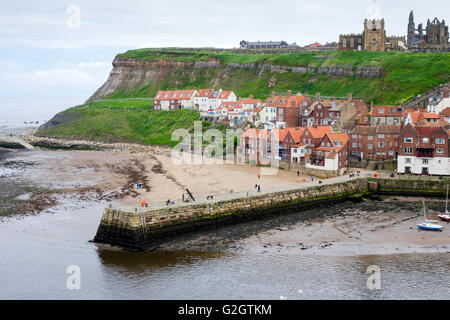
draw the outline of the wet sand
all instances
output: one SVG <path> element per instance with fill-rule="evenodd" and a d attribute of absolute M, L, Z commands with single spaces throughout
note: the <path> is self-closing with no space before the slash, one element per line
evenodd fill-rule
<path fill-rule="evenodd" d="M 0 163 L 1 197 L 12 200 L 3 203 L 3 215 L 10 215 L 65 211 L 67 207 L 82 208 L 95 207 L 97 212 L 92 222 L 96 228 L 103 207 L 110 203 L 117 205 L 137 205 L 142 198 L 154 202 L 169 199 L 179 200 L 184 189 L 188 188 L 197 196 L 253 190 L 255 183 L 261 184 L 262 188 L 277 187 L 301 183 L 305 179 L 309 181 L 309 177 L 297 177 L 296 173 L 280 170 L 277 175 L 257 177 L 260 168 L 246 165 L 178 165 L 171 162 L 170 153 L 164 151 L 157 154 L 83 151 L 15 151 L 6 155 Z M 348 202 L 320 207 L 298 213 L 282 215 L 274 218 L 231 226 L 218 230 L 183 236 L 162 245 L 161 251 L 191 251 L 208 252 L 249 250 L 255 252 L 273 252 L 349 255 L 420 252 L 448 252 L 450 244 L 449 230 L 446 224 L 444 232 L 436 233 L 417 230 L 416 224 L 424 220 L 418 216 L 421 209 L 421 199 L 398 197 L 383 201 L 366 201 L 360 204 Z M 429 210 L 443 210 L 444 203 L 438 200 L 427 200 Z M 136 181 L 143 183 L 143 189 L 136 190 Z M 5 203 L 12 205 L 5 208 Z"/>
<path fill-rule="evenodd" d="M 387 196 L 383 201 L 364 200 L 361 204 L 348 201 L 331 205 L 325 205 L 300 212 L 283 214 L 276 217 L 229 226 L 216 230 L 183 236 L 162 245 L 161 250 L 172 251 L 177 251 L 185 249 L 195 251 L 219 251 L 238 252 L 244 254 L 256 253 L 265 254 L 304 254 L 340 256 L 381 255 L 407 253 L 450 253 L 450 226 L 443 221 L 444 231 L 440 232 L 430 232 L 419 230 L 415 224 L 423 222 L 423 216 L 419 215 L 422 204 L 421 199 L 409 198 L 401 200 Z M 446 204 L 442 201 L 428 200 L 429 215 L 431 219 L 433 210 L 439 210 Z"/>
<path fill-rule="evenodd" d="M 43 205 L 32 212 L 36 212 L 46 207 L 66 201 L 88 200 L 97 201 L 105 200 L 120 206 L 136 206 L 144 199 L 151 203 L 170 200 L 180 201 L 187 187 L 197 197 L 205 197 L 211 194 L 217 195 L 243 191 L 252 191 L 255 184 L 260 184 L 263 189 L 299 183 L 304 179 L 310 181 L 309 177 L 297 177 L 296 173 L 279 170 L 278 175 L 257 177 L 261 169 L 255 166 L 241 165 L 178 165 L 172 162 L 169 151 L 163 151 L 158 154 L 141 153 L 79 151 L 17 151 L 9 153 L 0 163 L 0 174 L 5 188 L 13 187 L 15 198 L 31 193 L 30 197 L 39 198 Z M 16 173 L 8 177 L 1 173 L 10 170 Z M 143 184 L 143 188 L 138 190 L 135 185 L 139 182 Z M 24 190 L 19 190 L 22 185 Z"/>

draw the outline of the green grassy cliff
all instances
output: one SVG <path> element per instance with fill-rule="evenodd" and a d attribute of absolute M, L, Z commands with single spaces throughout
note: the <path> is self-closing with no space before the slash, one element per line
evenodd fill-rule
<path fill-rule="evenodd" d="M 450 81 L 450 54 L 416 54 L 393 52 L 345 52 L 337 51 L 281 53 L 271 54 L 244 54 L 237 51 L 209 49 L 138 49 L 117 55 L 113 63 L 114 68 L 105 84 L 90 98 L 86 105 L 72 108 L 57 115 L 36 133 L 41 136 L 55 136 L 110 141 L 130 141 L 161 145 L 174 145 L 170 140 L 171 132 L 177 128 L 192 128 L 193 121 L 199 119 L 199 113 L 187 110 L 167 111 L 152 110 L 152 98 L 159 89 L 210 88 L 233 90 L 239 97 L 245 97 L 251 94 L 258 98 L 265 99 L 273 91 L 283 93 L 291 90 L 314 95 L 318 91 L 323 96 L 345 97 L 350 92 L 355 97 L 365 97 L 367 104 L 372 101 L 376 104 L 398 104 L 439 85 Z"/>
<path fill-rule="evenodd" d="M 355 96 L 364 97 L 368 102 L 372 101 L 376 104 L 398 104 L 441 84 L 450 81 L 450 54 L 415 54 L 395 52 L 356 52 L 338 51 L 281 53 L 273 54 L 241 54 L 226 50 L 217 51 L 205 49 L 191 52 L 179 49 L 139 49 L 120 54 L 116 57 L 113 72 L 105 86 L 109 88 L 93 98 L 153 97 L 159 89 L 207 88 L 212 87 L 235 91 L 239 97 L 252 95 L 259 98 L 267 98 L 271 91 L 284 92 L 291 90 L 314 95 L 318 92 L 325 96 L 345 96 L 350 92 Z M 261 71 L 263 65 L 277 66 L 283 70 Z M 356 76 L 357 70 L 368 70 L 374 71 L 364 76 Z M 136 76 L 131 85 L 127 72 Z M 290 71 L 289 68 L 305 69 L 301 73 Z M 330 73 L 330 69 L 338 70 Z"/>

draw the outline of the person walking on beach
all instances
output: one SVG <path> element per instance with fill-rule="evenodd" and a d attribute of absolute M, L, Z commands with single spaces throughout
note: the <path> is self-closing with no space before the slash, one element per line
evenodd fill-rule
<path fill-rule="evenodd" d="M 297 171 L 297 177 L 301 176 L 300 175 L 300 173 L 301 172 Z"/>
<path fill-rule="evenodd" d="M 257 187 L 257 191 L 258 193 L 261 192 L 261 187 L 259 184 Z"/>
<path fill-rule="evenodd" d="M 258 175 L 258 179 L 260 179 L 261 175 L 259 173 Z"/>
<path fill-rule="evenodd" d="M 312 175 L 311 177 L 311 181 L 314 181 L 314 177 Z"/>

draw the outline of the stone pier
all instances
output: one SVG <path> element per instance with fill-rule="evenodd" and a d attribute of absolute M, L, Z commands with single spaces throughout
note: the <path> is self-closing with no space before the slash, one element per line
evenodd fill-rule
<path fill-rule="evenodd" d="M 341 183 L 317 186 L 306 188 L 283 191 L 219 201 L 209 201 L 172 206 L 156 209 L 128 209 L 106 208 L 96 235 L 94 241 L 133 250 L 149 250 L 156 249 L 165 239 L 190 232 L 205 230 L 261 218 L 268 215 L 278 215 L 311 207 L 323 203 L 345 200 L 368 192 L 368 186 L 367 179 L 362 178 Z"/>

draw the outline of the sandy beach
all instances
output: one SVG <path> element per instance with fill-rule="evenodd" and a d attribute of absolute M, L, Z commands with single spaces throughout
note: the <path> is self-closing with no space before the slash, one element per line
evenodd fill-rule
<path fill-rule="evenodd" d="M 260 167 L 245 165 L 206 165 L 193 165 L 187 164 L 179 165 L 172 162 L 170 151 L 164 151 L 157 154 L 139 153 L 80 151 L 20 151 L 9 154 L 4 166 L 27 166 L 23 177 L 37 185 L 44 186 L 55 194 L 81 193 L 94 199 L 113 201 L 115 205 L 136 206 L 144 199 L 151 203 L 156 202 L 163 202 L 169 199 L 176 201 L 180 201 L 187 187 L 195 197 L 205 197 L 211 194 L 215 195 L 246 191 L 253 192 L 255 184 L 260 184 L 262 189 L 282 186 L 311 181 L 311 177 L 302 176 L 298 177 L 296 173 L 280 170 L 276 175 L 257 177 L 260 172 Z M 139 181 L 144 187 L 138 190 L 136 186 Z"/>

